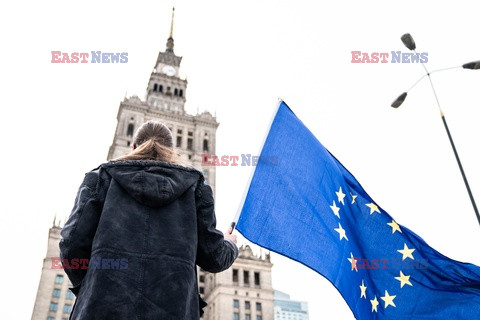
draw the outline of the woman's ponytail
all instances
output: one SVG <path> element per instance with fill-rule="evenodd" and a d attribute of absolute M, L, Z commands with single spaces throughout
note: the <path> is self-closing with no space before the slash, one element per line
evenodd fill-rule
<path fill-rule="evenodd" d="M 115 159 L 115 161 L 126 160 L 152 160 L 168 162 L 180 164 L 182 162 L 176 153 L 173 147 L 173 138 L 169 129 L 163 124 L 157 121 L 150 120 L 142 125 L 136 132 L 133 147 L 133 151 L 129 154 Z"/>

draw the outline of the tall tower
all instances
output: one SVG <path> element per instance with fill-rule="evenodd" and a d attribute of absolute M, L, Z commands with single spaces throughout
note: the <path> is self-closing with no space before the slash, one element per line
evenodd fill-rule
<path fill-rule="evenodd" d="M 56 224 L 55 219 L 53 225 L 49 230 L 48 244 L 46 257 L 44 258 L 42 271 L 31 320 L 68 320 L 75 298 L 72 292 L 68 289 L 71 285 L 66 274 L 55 261 L 59 261 L 60 254 L 59 251 L 60 232 L 61 230 L 60 223 Z"/>
<path fill-rule="evenodd" d="M 188 80 L 179 78 L 180 65 L 182 57 L 175 55 L 174 50 L 173 28 L 174 18 L 174 8 L 172 14 L 172 18 L 169 37 L 167 40 L 166 48 L 165 52 L 159 52 L 155 65 L 147 86 L 147 103 L 155 108 L 170 111 L 177 114 L 184 114 L 185 94 Z"/>
<path fill-rule="evenodd" d="M 117 126 L 114 138 L 108 154 L 108 160 L 114 159 L 131 151 L 135 130 L 143 123 L 149 120 L 158 120 L 164 123 L 172 132 L 175 146 L 183 159 L 197 169 L 203 172 L 207 182 L 215 192 L 215 167 L 202 167 L 202 154 L 215 154 L 216 140 L 216 130 L 219 124 L 214 117 L 207 111 L 194 115 L 186 113 L 185 109 L 187 80 L 179 76 L 182 57 L 178 56 L 174 53 L 174 41 L 173 37 L 174 15 L 173 9 L 170 31 L 165 52 L 159 52 L 157 59 L 147 85 L 145 101 L 136 96 L 126 98 L 120 104 L 117 116 Z"/>

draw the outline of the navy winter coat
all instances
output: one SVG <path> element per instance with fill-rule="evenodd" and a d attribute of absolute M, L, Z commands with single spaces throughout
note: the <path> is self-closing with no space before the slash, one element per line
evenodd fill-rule
<path fill-rule="evenodd" d="M 216 229 L 212 189 L 204 183 L 203 175 L 197 170 L 158 161 L 135 161 L 109 162 L 88 173 L 79 189 L 73 210 L 61 233 L 60 249 L 65 271 L 74 286 L 72 290 L 77 297 L 70 319 L 173 319 L 199 319 L 199 300 L 196 270 L 196 264 L 208 272 L 219 272 L 229 268 L 239 254 L 236 245 L 225 239 L 222 233 Z M 81 259 L 89 259 L 88 269 L 83 267 L 86 260 Z"/>

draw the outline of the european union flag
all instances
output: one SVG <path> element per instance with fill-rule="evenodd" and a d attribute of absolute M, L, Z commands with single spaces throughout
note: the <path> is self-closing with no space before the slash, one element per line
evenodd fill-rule
<path fill-rule="evenodd" d="M 480 267 L 455 261 L 444 256 L 432 248 L 413 232 L 399 224 L 370 197 L 352 175 L 322 145 L 282 101 L 273 121 L 251 181 L 237 224 L 237 229 L 252 242 L 302 263 L 326 277 L 341 293 L 357 319 L 480 319 Z"/>

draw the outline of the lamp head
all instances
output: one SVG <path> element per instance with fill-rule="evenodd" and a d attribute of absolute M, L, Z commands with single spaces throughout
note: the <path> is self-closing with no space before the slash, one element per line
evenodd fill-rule
<path fill-rule="evenodd" d="M 396 108 L 398 108 L 401 104 L 402 106 L 402 104 L 407 96 L 407 92 L 405 92 L 401 94 L 391 105 L 391 107 Z"/>
<path fill-rule="evenodd" d="M 408 33 L 405 34 L 401 36 L 401 40 L 406 47 L 410 50 L 414 50 L 416 49 L 416 45 L 414 41 L 412 36 Z"/>
<path fill-rule="evenodd" d="M 480 69 L 480 61 L 476 61 L 468 63 L 467 63 L 462 66 L 465 69 L 471 69 L 475 70 Z"/>

